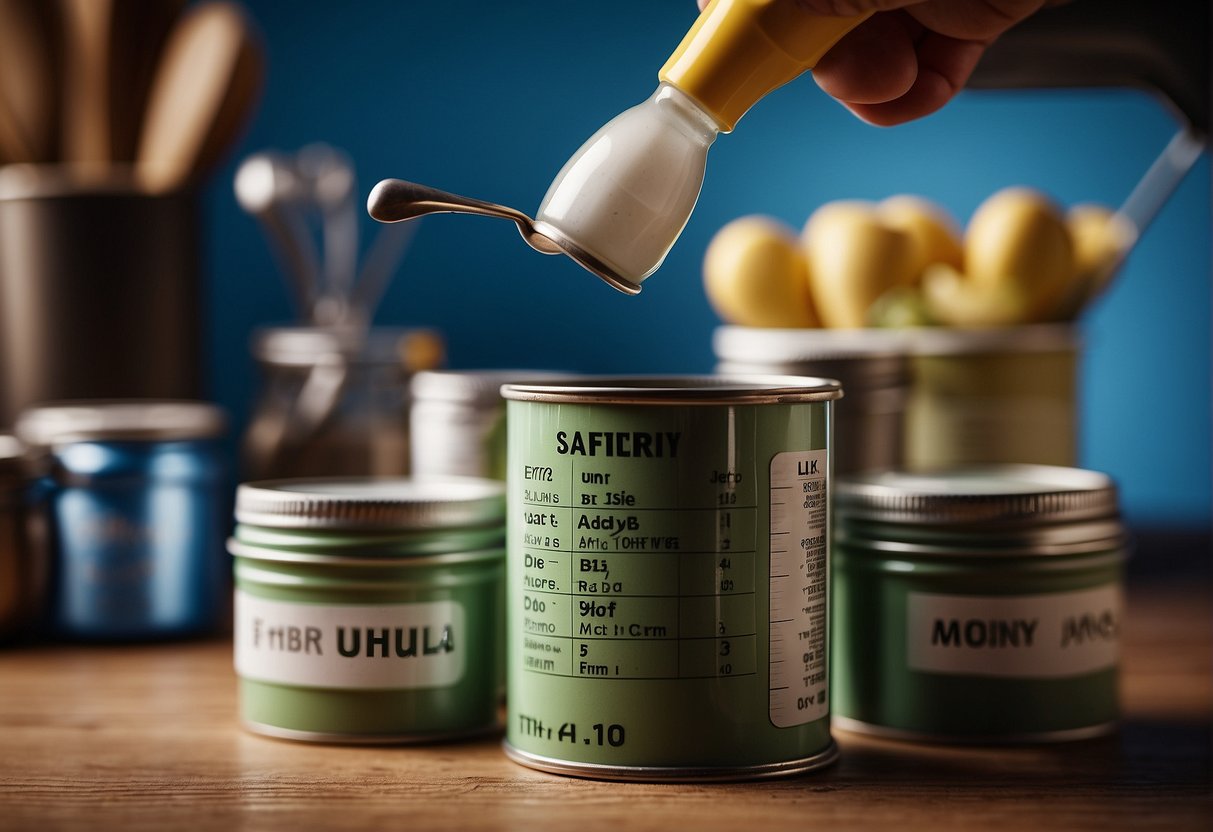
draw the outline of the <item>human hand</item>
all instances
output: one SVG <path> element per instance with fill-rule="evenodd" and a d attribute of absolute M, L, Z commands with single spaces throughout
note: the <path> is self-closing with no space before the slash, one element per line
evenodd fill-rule
<path fill-rule="evenodd" d="M 876 125 L 889 126 L 910 121 L 937 111 L 962 89 L 987 46 L 1010 27 L 1058 0 L 785 0 L 800 4 L 807 13 L 831 16 L 855 15 L 868 11 L 876 12 L 836 44 L 815 66 L 812 74 L 820 87 L 863 120 Z M 699 0 L 701 10 L 710 0 Z"/>

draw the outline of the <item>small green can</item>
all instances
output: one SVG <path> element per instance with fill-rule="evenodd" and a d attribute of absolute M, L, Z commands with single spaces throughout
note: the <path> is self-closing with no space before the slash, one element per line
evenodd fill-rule
<path fill-rule="evenodd" d="M 1113 731 L 1119 717 L 1118 677 L 1126 532 L 1119 518 L 1116 488 L 1107 476 L 1092 471 L 1036 465 L 1004 465 L 931 473 L 883 473 L 841 479 L 837 489 L 833 618 L 835 726 L 894 738 L 979 743 L 1037 742 L 1086 738 Z"/>
<path fill-rule="evenodd" d="M 842 395 L 838 383 L 812 377 L 584 378 L 502 387 L 508 403 L 508 706 L 506 753 L 524 765 L 565 775 L 639 781 L 746 779 L 803 772 L 830 763 L 837 753 L 829 731 L 827 606 L 832 403 Z"/>
<path fill-rule="evenodd" d="M 497 727 L 503 648 L 500 622 L 504 619 L 504 487 L 498 482 L 467 478 L 412 479 L 269 480 L 240 486 L 236 500 L 237 527 L 228 547 L 235 560 L 234 649 L 242 721 L 253 732 L 289 739 L 347 743 L 383 743 L 435 741 L 488 731 Z"/>

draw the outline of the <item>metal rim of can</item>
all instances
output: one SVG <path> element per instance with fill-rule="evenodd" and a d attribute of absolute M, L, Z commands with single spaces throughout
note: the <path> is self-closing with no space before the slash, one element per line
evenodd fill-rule
<path fill-rule="evenodd" d="M 639 376 L 629 377 L 591 376 L 571 377 L 541 384 L 505 384 L 500 391 L 504 398 L 515 401 L 573 404 L 650 405 L 725 405 L 823 402 L 841 398 L 844 391 L 837 380 L 803 376 L 756 375 L 736 376 L 705 376 Z"/>
<path fill-rule="evenodd" d="M 166 441 L 211 439 L 220 436 L 226 428 L 226 416 L 218 406 L 205 402 L 181 400 L 83 400 L 57 402 L 33 406 L 22 413 L 17 422 L 16 435 L 28 446 L 47 447 L 78 442 L 106 440 L 121 441 Z"/>
<path fill-rule="evenodd" d="M 910 356 L 940 356 L 982 354 L 1012 355 L 1041 353 L 1078 352 L 1081 346 L 1081 339 L 1076 328 L 1071 325 L 1053 323 L 1003 327 L 965 328 L 961 327 L 920 327 L 907 330 L 903 346 Z"/>
<path fill-rule="evenodd" d="M 1023 464 L 966 467 L 936 472 L 878 472 L 841 478 L 835 490 L 837 540 L 882 552 L 905 554 L 1009 556 L 1083 554 L 1124 548 L 1128 538 L 1120 520 L 1115 482 L 1105 474 L 1082 469 Z"/>
<path fill-rule="evenodd" d="M 1083 727 L 1048 731 L 1004 735 L 996 734 L 965 736 L 908 730 L 888 727 L 838 715 L 831 715 L 833 726 L 843 731 L 884 739 L 913 742 L 938 742 L 963 746 L 998 745 L 1025 745 L 1045 743 L 1062 743 L 1092 739 L 1109 735 L 1116 731 L 1120 723 L 1116 720 Z"/>
<path fill-rule="evenodd" d="M 499 524 L 505 519 L 505 484 L 496 481 L 476 478 L 440 477 L 421 479 L 395 478 L 335 477 L 331 478 L 270 480 L 241 484 L 237 490 L 235 516 L 238 523 L 275 528 L 367 530 L 407 529 L 437 529 Z"/>
<path fill-rule="evenodd" d="M 227 540 L 227 551 L 235 557 L 250 561 L 308 565 L 323 565 L 364 567 L 388 567 L 406 565 L 412 567 L 435 566 L 446 566 L 494 560 L 505 561 L 505 545 L 504 537 L 499 545 L 482 549 L 435 554 L 369 557 L 357 557 L 294 552 L 251 545 L 233 537 Z M 278 581 L 262 579 L 262 583 L 277 583 L 293 585 L 293 579 Z"/>
<path fill-rule="evenodd" d="M 507 741 L 503 741 L 503 749 L 507 757 L 524 766 L 554 774 L 623 782 L 659 783 L 693 782 L 737 782 L 786 777 L 805 773 L 830 766 L 839 760 L 840 753 L 836 742 L 832 738 L 825 748 L 809 757 L 763 764 L 737 767 L 726 766 L 684 767 L 634 766 L 577 762 L 541 755 L 519 749 Z"/>
<path fill-rule="evenodd" d="M 725 325 L 717 327 L 712 336 L 713 351 L 719 360 L 744 364 L 792 364 L 822 361 L 904 358 L 909 340 L 904 330 L 884 329 L 808 329 L 766 328 Z"/>

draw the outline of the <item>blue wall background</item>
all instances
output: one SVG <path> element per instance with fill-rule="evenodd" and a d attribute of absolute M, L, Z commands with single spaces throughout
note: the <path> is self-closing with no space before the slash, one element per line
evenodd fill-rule
<path fill-rule="evenodd" d="M 916 193 L 938 201 L 963 222 L 985 197 L 1008 184 L 1035 185 L 1064 204 L 1091 201 L 1117 206 L 1177 128 L 1161 103 L 1136 91 L 964 93 L 944 111 L 914 124 L 884 130 L 861 124 L 804 78 L 768 97 L 713 148 L 702 199 L 677 247 L 640 297 L 625 298 L 565 260 L 531 253 L 506 222 L 446 216 L 426 219 L 380 310 L 379 324 L 437 326 L 447 335 L 451 367 L 554 367 L 591 372 L 708 372 L 713 364 L 709 338 L 718 321 L 705 300 L 699 271 L 703 250 L 716 229 L 743 213 L 772 214 L 798 227 L 822 201 Z M 291 319 L 286 288 L 255 222 L 240 212 L 230 189 L 236 162 L 249 152 L 325 141 L 349 151 L 357 165 L 363 194 L 381 177 L 400 177 L 534 211 L 563 161 L 606 120 L 647 96 L 656 85 L 656 71 L 697 14 L 692 0 L 516 0 L 510 3 L 295 0 L 246 0 L 262 31 L 269 63 L 265 99 L 239 147 L 208 189 L 212 392 L 242 423 L 258 385 L 247 343 L 253 326 Z M 1205 156 L 1144 237 L 1111 290 L 1084 317 L 1082 464 L 1117 477 L 1129 518 L 1137 524 L 1208 528 L 1213 500 L 1210 470 L 1210 169 Z M 376 229 L 364 218 L 364 240 Z"/>

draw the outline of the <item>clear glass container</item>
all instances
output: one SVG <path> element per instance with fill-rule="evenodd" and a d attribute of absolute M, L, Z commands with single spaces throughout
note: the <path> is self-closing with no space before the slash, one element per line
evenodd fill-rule
<path fill-rule="evenodd" d="M 435 330 L 378 328 L 367 331 L 297 327 L 264 329 L 255 334 L 252 349 L 261 371 L 262 388 L 243 441 L 242 462 L 245 479 L 256 479 L 346 475 L 363 476 L 397 476 L 409 473 L 409 381 L 415 372 L 442 366 L 445 351 L 442 337 Z"/>

